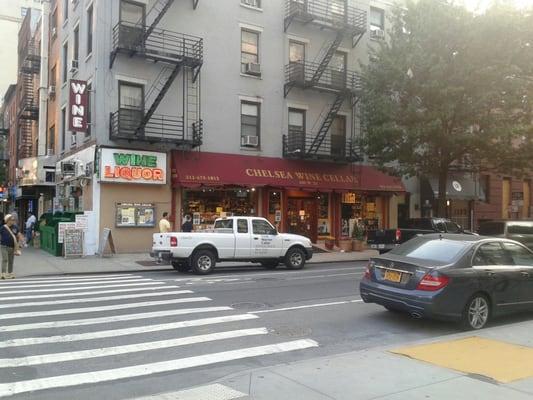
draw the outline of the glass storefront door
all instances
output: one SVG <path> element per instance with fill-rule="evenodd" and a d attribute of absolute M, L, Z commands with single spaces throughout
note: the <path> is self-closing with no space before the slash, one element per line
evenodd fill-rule
<path fill-rule="evenodd" d="M 316 198 L 288 198 L 287 210 L 288 218 L 288 232 L 309 237 L 314 244 L 317 240 L 318 208 L 318 204 Z"/>

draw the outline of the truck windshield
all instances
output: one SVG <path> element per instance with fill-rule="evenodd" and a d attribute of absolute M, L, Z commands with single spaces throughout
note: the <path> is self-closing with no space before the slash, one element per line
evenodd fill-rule
<path fill-rule="evenodd" d="M 227 219 L 229 220 L 219 220 L 215 221 L 214 228 L 215 229 L 233 229 L 233 220 L 231 219 Z"/>

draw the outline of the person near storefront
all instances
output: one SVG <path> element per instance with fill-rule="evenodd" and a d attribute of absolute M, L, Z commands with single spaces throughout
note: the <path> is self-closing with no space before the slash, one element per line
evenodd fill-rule
<path fill-rule="evenodd" d="M 159 222 L 159 227 L 160 233 L 166 233 L 171 231 L 171 225 L 168 219 L 168 212 L 164 212 L 162 218 Z"/>
<path fill-rule="evenodd" d="M 189 215 L 185 215 L 184 222 L 182 225 L 182 232 L 192 232 L 193 228 L 193 226 L 191 218 Z"/>
<path fill-rule="evenodd" d="M 25 224 L 25 235 L 26 239 L 25 248 L 29 245 L 32 240 L 36 222 L 36 216 L 32 213 L 30 212 L 27 220 Z"/>
<path fill-rule="evenodd" d="M 17 225 L 15 225 L 15 219 L 11 214 L 7 214 L 4 219 L 5 224 L 0 227 L 0 240 L 2 259 L 2 268 L 0 278 L 3 279 L 11 279 L 15 278 L 13 273 L 14 259 L 15 254 L 20 254 L 20 248 L 19 244 L 21 240 L 22 236 L 19 232 Z"/>

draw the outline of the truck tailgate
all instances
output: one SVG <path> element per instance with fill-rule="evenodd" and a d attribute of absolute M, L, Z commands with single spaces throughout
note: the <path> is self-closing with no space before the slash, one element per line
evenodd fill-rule
<path fill-rule="evenodd" d="M 153 234 L 153 242 L 152 246 L 153 250 L 170 250 L 170 234 L 166 233 L 157 233 Z"/>

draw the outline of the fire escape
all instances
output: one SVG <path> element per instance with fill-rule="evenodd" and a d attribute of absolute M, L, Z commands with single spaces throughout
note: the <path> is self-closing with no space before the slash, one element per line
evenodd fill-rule
<path fill-rule="evenodd" d="M 173 4 L 175 0 L 157 0 L 147 13 L 145 20 L 134 23 L 120 21 L 113 29 L 113 45 L 110 57 L 110 68 L 112 68 L 119 54 L 129 57 L 140 57 L 150 62 L 161 64 L 161 70 L 151 86 L 144 93 L 143 106 L 120 106 L 118 110 L 110 114 L 110 140 L 142 141 L 150 143 L 165 142 L 185 149 L 200 146 L 202 142 L 203 128 L 200 106 L 200 72 L 203 62 L 203 38 L 158 28 L 159 23 Z M 181 79 L 180 88 L 182 92 L 181 107 L 182 111 L 181 115 L 166 115 L 155 113 L 179 76 Z M 193 8 L 196 9 L 199 0 L 192 0 Z"/>
<path fill-rule="evenodd" d="M 350 39 L 352 48 L 356 47 L 366 30 L 366 12 L 355 8 L 348 5 L 348 0 L 287 0 L 287 4 L 284 24 L 285 32 L 293 22 L 298 22 L 304 25 L 312 24 L 322 30 L 328 30 L 334 32 L 335 36 L 331 42 L 325 44 L 316 62 L 301 61 L 289 63 L 285 68 L 285 75 L 284 96 L 286 97 L 293 88 L 307 89 L 334 94 L 334 99 L 322 113 L 316 125 L 316 133 L 310 133 L 299 131 L 291 131 L 283 137 L 283 153 L 285 158 L 314 159 L 320 159 L 341 162 L 353 162 L 361 159 L 359 147 L 354 139 L 339 138 L 328 134 L 344 102 L 349 100 L 353 111 L 360 99 L 361 89 L 361 78 L 356 72 L 347 70 L 345 65 L 341 68 L 329 65 L 344 40 Z"/>
<path fill-rule="evenodd" d="M 33 129 L 39 117 L 39 100 L 37 94 L 36 81 L 36 76 L 40 71 L 40 57 L 39 46 L 32 37 L 30 26 L 31 14 L 31 10 L 29 10 L 22 25 L 18 51 L 19 61 L 19 72 L 17 89 L 18 103 L 18 112 L 17 116 L 18 122 L 18 159 L 28 158 L 33 156 Z"/>

